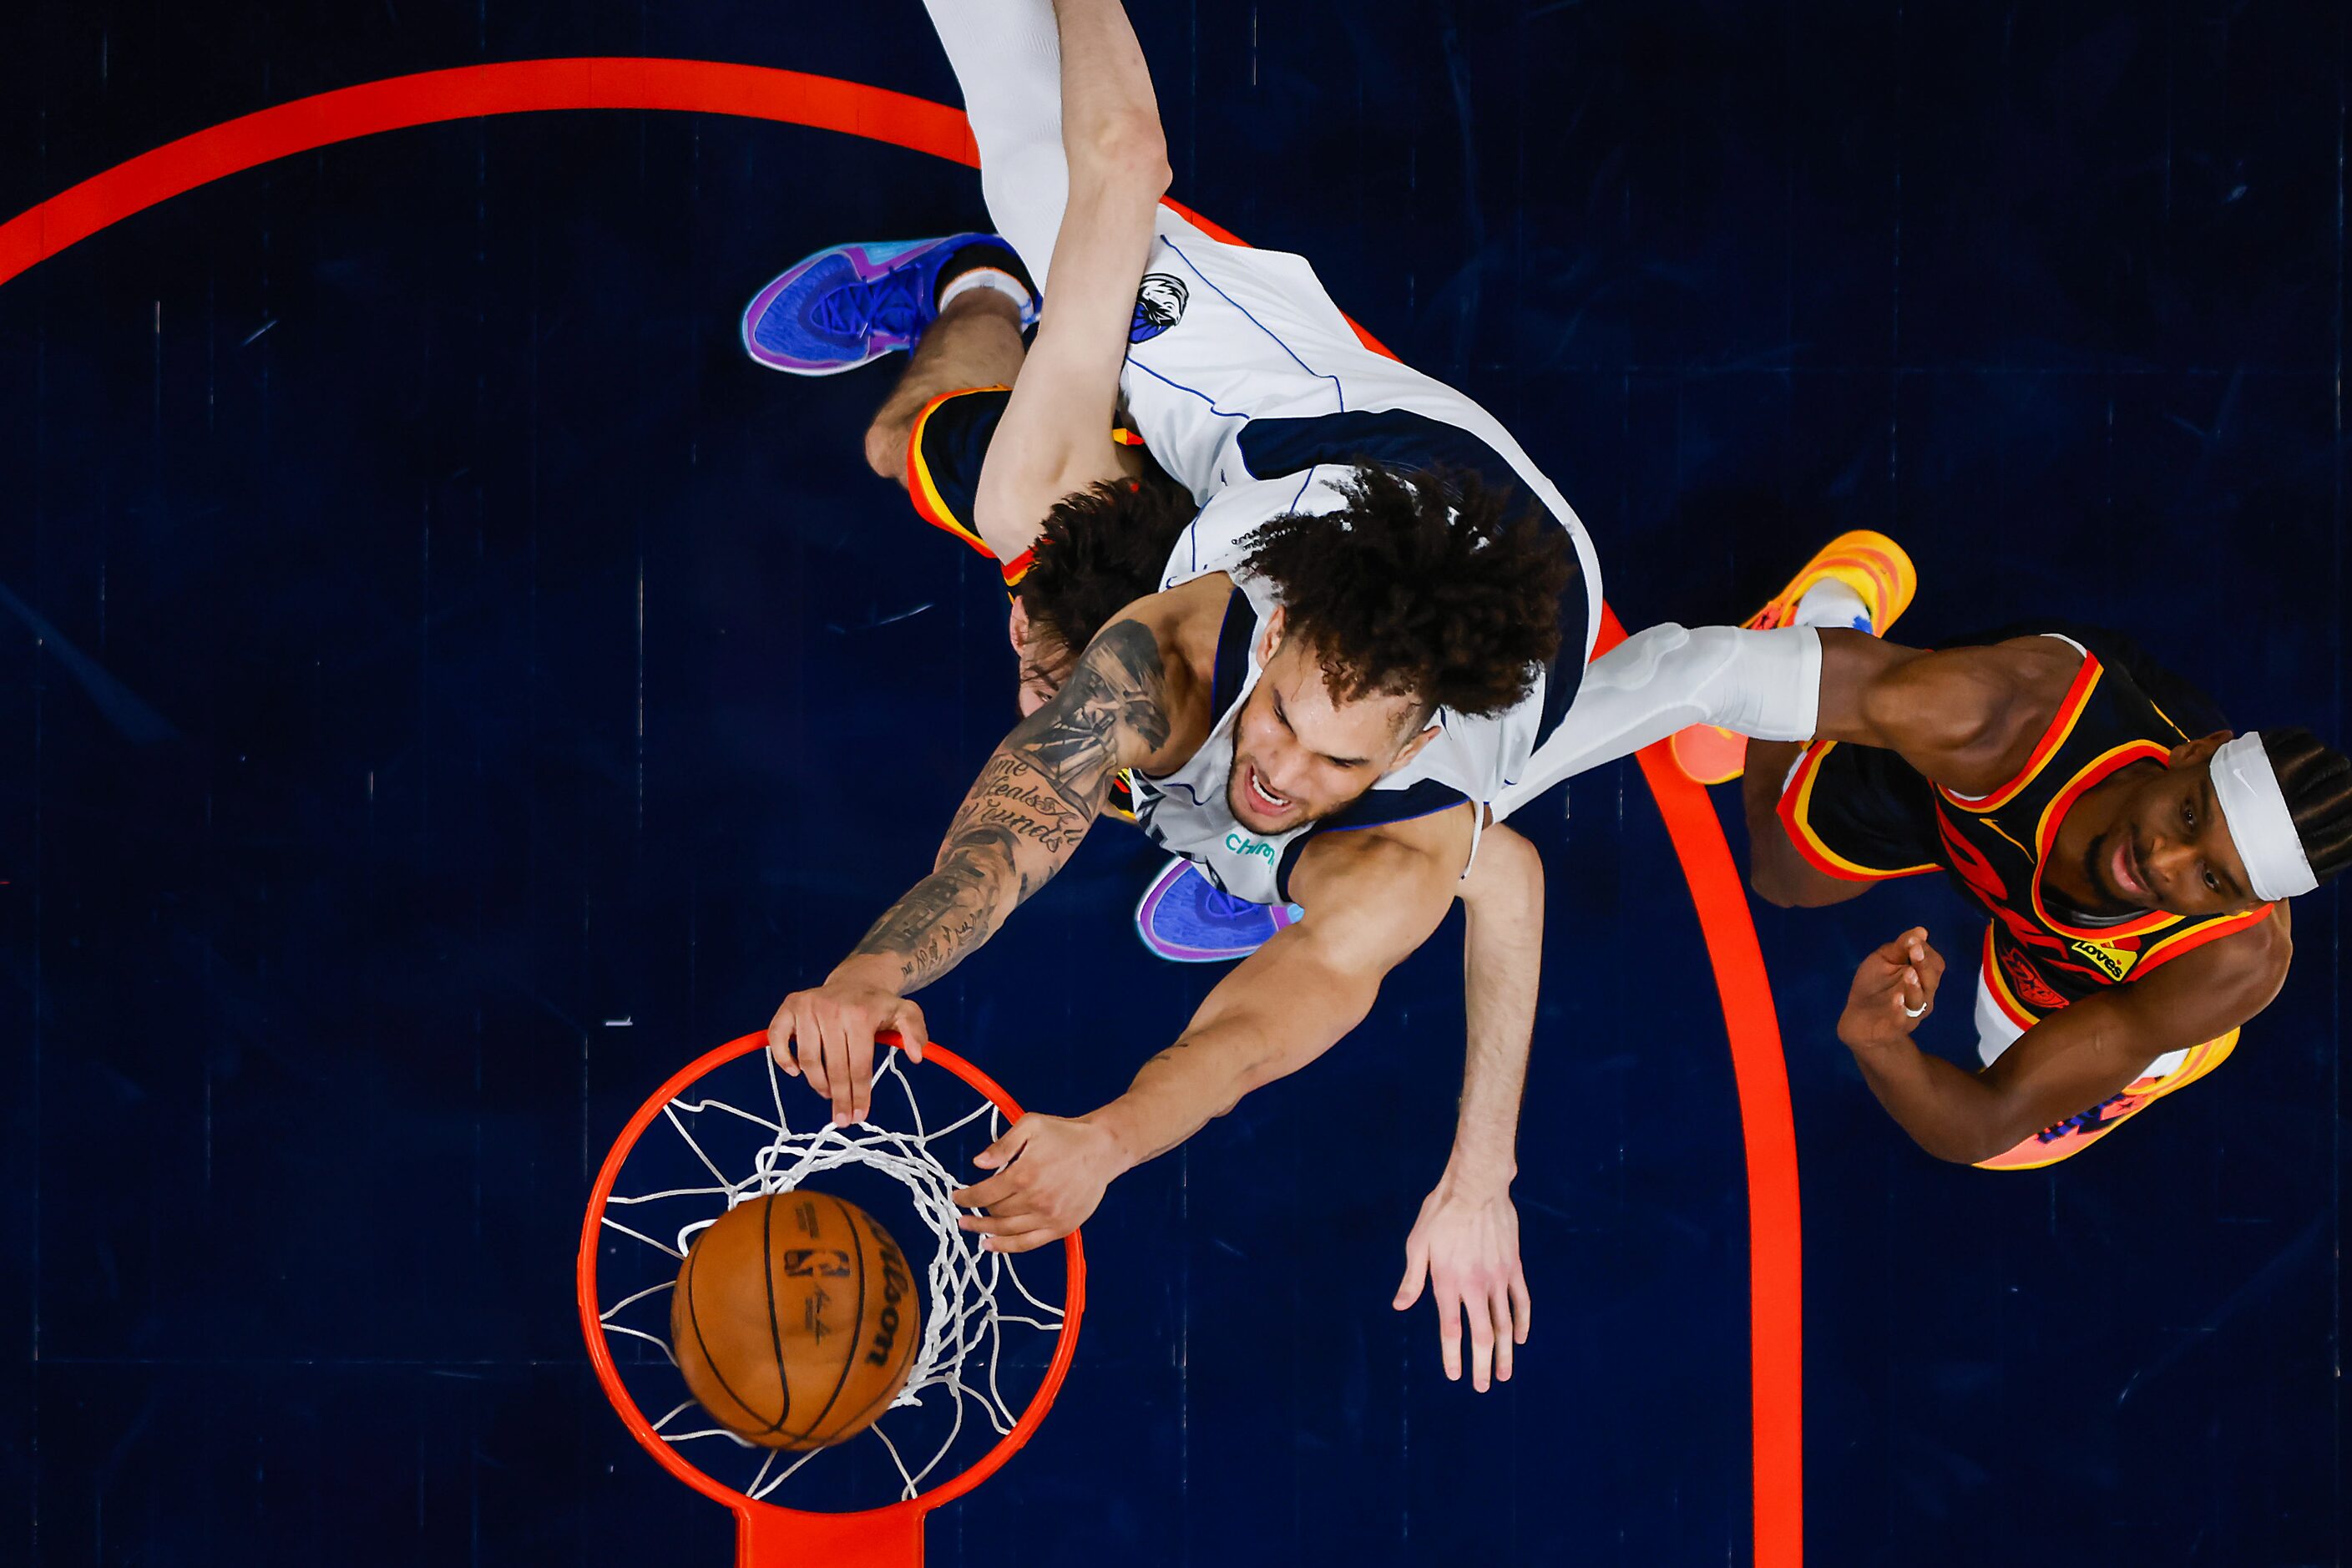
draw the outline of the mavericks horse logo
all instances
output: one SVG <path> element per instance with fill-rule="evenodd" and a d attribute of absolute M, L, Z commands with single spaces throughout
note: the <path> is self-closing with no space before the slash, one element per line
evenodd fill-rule
<path fill-rule="evenodd" d="M 1165 273 L 1148 273 L 1142 278 L 1132 321 L 1130 343 L 1139 343 L 1154 338 L 1181 321 L 1190 292 L 1181 279 Z"/>

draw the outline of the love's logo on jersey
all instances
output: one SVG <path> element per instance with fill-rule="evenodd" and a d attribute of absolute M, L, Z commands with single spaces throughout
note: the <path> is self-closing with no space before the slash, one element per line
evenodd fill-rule
<path fill-rule="evenodd" d="M 2074 952 L 2095 963 L 2113 980 L 2121 981 L 2127 975 L 2139 955 L 2110 944 L 2077 940 L 2070 943 Z"/>
<path fill-rule="evenodd" d="M 1156 337 L 1180 322 L 1189 300 L 1189 289 L 1181 279 L 1163 273 L 1150 273 L 1143 276 L 1136 303 L 1130 333 L 1130 343 L 1139 343 Z"/>

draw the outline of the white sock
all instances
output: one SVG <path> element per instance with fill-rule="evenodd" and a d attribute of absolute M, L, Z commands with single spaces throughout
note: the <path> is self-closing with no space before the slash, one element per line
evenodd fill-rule
<path fill-rule="evenodd" d="M 1826 577 L 1807 590 L 1799 601 L 1792 624 L 1797 626 L 1859 630 L 1867 634 L 1874 632 L 1868 605 L 1852 586 L 1836 577 Z"/>
<path fill-rule="evenodd" d="M 1003 269 L 985 266 L 973 268 L 960 274 L 940 293 L 939 305 L 942 311 L 959 296 L 976 289 L 994 289 L 1011 298 L 1024 313 L 1035 307 L 1036 301 L 1030 290 L 1015 277 Z"/>

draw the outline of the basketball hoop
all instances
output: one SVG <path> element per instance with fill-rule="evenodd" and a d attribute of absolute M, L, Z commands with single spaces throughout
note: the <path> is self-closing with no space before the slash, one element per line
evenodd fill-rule
<path fill-rule="evenodd" d="M 923 1517 L 991 1477 L 1033 1435 L 1059 1388 L 1074 1354 L 1084 1302 L 1084 1255 L 1077 1233 L 1064 1240 L 1061 1304 L 1034 1291 L 1011 1256 L 985 1251 L 955 1224 L 953 1156 L 995 1139 L 1022 1110 L 987 1074 L 935 1043 L 918 1068 L 894 1047 L 877 1064 L 870 1119 L 848 1128 L 831 1127 L 829 1103 L 777 1070 L 761 1032 L 720 1046 L 672 1076 L 631 1118 L 598 1173 L 583 1226 L 576 1279 L 583 1331 L 598 1380 L 635 1438 L 673 1476 L 736 1513 L 739 1568 L 823 1562 L 832 1568 L 911 1568 L 921 1562 Z M 743 1200 L 793 1190 L 813 1176 L 846 1174 L 902 1188 L 934 1242 L 921 1342 L 904 1388 L 880 1422 L 835 1447 L 798 1454 L 757 1448 L 703 1416 L 686 1391 L 667 1339 L 668 1281 L 694 1236 Z M 864 1459 L 798 1483 L 829 1491 L 799 1507 L 769 1500 L 804 1469 L 862 1448 Z M 856 1479 L 897 1491 L 894 1501 L 833 1511 L 833 1489 Z M 973 1103 L 926 1118 L 913 1075 L 935 1103 L 951 1095 Z M 1037 1384 L 1017 1413 L 1004 1382 L 1034 1371 Z M 930 1479 L 991 1433 L 995 1440 L 943 1479 Z M 883 1428 L 904 1410 L 919 1431 L 895 1438 Z M 733 1486 L 711 1470 L 743 1469 Z M 886 1470 L 870 1451 L 876 1442 L 889 1460 Z M 648 1417 L 639 1396 L 667 1414 Z M 658 1121 L 673 1135 L 646 1139 Z"/>

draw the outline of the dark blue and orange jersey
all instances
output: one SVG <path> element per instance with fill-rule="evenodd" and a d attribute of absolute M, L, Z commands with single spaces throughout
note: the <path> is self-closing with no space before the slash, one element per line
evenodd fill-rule
<path fill-rule="evenodd" d="M 918 412 L 908 446 L 907 489 L 918 515 L 993 560 L 997 558 L 971 524 L 978 487 L 987 451 L 1010 401 L 1010 388 L 1000 385 L 950 391 L 933 398 Z M 1007 588 L 1018 584 L 1033 559 L 1025 550 L 1012 561 L 999 563 Z M 1115 421 L 1109 436 L 1116 445 L 1140 446 L 1140 438 L 1122 422 Z"/>
<path fill-rule="evenodd" d="M 2246 929 L 2268 916 L 2269 905 L 2236 914 L 2190 918 L 2155 910 L 2117 922 L 2090 924 L 2045 896 L 2042 876 L 2067 812 L 2084 795 L 2124 769 L 2146 760 L 2164 763 L 2173 747 L 2220 722 L 2193 689 L 2153 666 L 2127 640 L 2088 627 L 2038 632 L 2063 638 L 2083 651 L 2081 668 L 2019 773 L 1990 794 L 1972 798 L 1934 784 L 1891 751 L 1817 742 L 1804 752 L 1782 791 L 1778 811 L 1793 844 L 1815 868 L 1843 880 L 1877 880 L 1941 871 L 1992 916 L 1986 939 L 1985 976 L 1995 1000 L 2021 1028 L 2105 986 L 2128 983 L 2200 946 Z M 2152 686 L 2184 712 L 2179 720 L 2149 692 Z M 1966 641 L 1982 642 L 2036 633 L 2030 629 Z"/>

